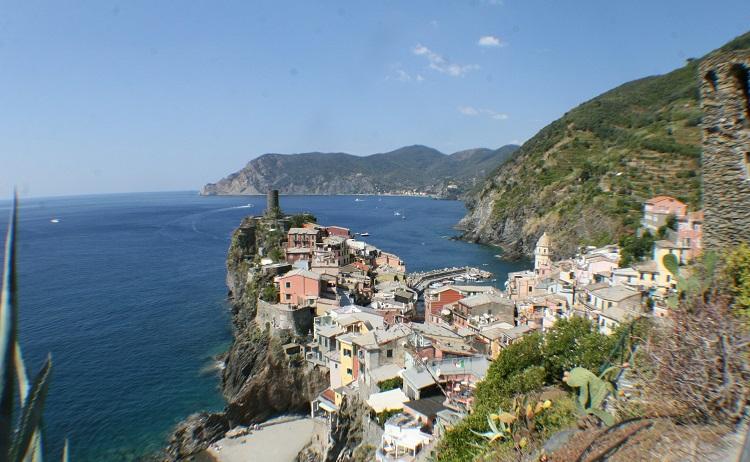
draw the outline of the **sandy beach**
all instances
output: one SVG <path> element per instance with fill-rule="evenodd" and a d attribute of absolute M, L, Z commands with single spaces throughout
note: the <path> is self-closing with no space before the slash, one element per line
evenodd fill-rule
<path fill-rule="evenodd" d="M 303 447 L 311 440 L 313 429 L 313 420 L 309 418 L 301 418 L 296 420 L 279 423 L 268 422 L 263 428 L 245 436 L 234 438 L 224 438 L 211 446 L 205 453 L 217 462 L 292 462 Z"/>

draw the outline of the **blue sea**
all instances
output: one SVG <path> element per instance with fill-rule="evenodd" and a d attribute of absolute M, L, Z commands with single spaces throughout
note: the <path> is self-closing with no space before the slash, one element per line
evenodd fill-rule
<path fill-rule="evenodd" d="M 57 460 L 65 437 L 70 440 L 72 461 L 133 461 L 162 447 L 171 428 L 184 417 L 199 410 L 220 410 L 223 406 L 214 356 L 226 349 L 231 340 L 230 319 L 226 302 L 225 257 L 231 233 L 245 215 L 263 213 L 264 197 L 199 197 L 196 192 L 176 192 L 84 196 L 22 200 L 20 215 L 20 262 L 21 342 L 28 369 L 37 371 L 49 351 L 53 359 L 52 381 L 45 414 L 46 450 Z M 335 224 L 371 234 L 367 241 L 404 258 L 410 271 L 469 264 L 494 272 L 501 286 L 508 272 L 530 267 L 528 262 L 504 262 L 495 257 L 498 249 L 448 239 L 457 233 L 453 228 L 465 211 L 462 202 L 406 197 L 340 196 L 282 196 L 281 203 L 284 212 L 311 212 L 324 224 Z M 7 200 L 0 202 L 0 228 L 6 229 L 10 204 Z"/>

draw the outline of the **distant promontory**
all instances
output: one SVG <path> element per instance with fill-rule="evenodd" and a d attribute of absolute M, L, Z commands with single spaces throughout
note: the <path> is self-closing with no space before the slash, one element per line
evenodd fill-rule
<path fill-rule="evenodd" d="M 250 195 L 263 194 L 270 189 L 276 189 L 285 194 L 315 194 L 324 195 L 347 194 L 411 194 L 428 195 L 443 198 L 458 198 L 472 188 L 503 163 L 519 148 L 515 145 L 507 145 L 495 150 L 483 148 L 472 149 L 446 154 L 432 148 L 420 145 L 413 145 L 389 152 L 363 156 L 357 156 L 345 153 L 325 153 L 317 152 L 294 154 L 264 154 L 250 161 L 245 167 L 215 183 L 209 183 L 202 188 L 201 195 Z"/>

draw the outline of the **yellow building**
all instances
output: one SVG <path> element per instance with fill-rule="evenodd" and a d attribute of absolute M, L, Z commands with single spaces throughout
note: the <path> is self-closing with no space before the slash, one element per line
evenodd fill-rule
<path fill-rule="evenodd" d="M 355 362 L 356 354 L 355 346 L 351 335 L 345 335 L 337 338 L 339 350 L 340 366 L 339 370 L 341 379 L 341 385 L 346 386 L 355 380 L 355 370 L 356 366 Z"/>
<path fill-rule="evenodd" d="M 671 254 L 675 256 L 679 264 L 684 264 L 690 249 L 679 246 L 667 240 L 659 240 L 654 243 L 653 252 L 653 260 L 656 264 L 657 269 L 656 282 L 656 287 L 658 292 L 663 295 L 667 294 L 671 290 L 677 288 L 677 282 L 674 274 L 668 270 L 664 263 L 664 256 Z"/>

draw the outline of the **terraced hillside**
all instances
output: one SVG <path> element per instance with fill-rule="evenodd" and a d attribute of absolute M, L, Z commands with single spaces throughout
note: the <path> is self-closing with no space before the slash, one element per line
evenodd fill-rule
<path fill-rule="evenodd" d="M 545 230 L 551 235 L 555 252 L 560 256 L 572 254 L 579 245 L 613 242 L 623 235 L 635 231 L 643 200 L 658 194 L 672 195 L 686 202 L 694 209 L 701 204 L 700 171 L 701 139 L 698 91 L 698 60 L 691 60 L 683 67 L 664 75 L 649 77 L 627 83 L 580 105 L 541 130 L 518 150 L 512 159 L 501 165 L 467 201 L 470 212 L 461 222 L 466 239 L 501 245 L 509 258 L 531 253 L 536 239 Z M 750 32 L 727 44 L 720 50 L 750 48 Z"/>

